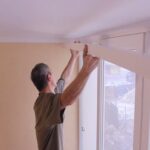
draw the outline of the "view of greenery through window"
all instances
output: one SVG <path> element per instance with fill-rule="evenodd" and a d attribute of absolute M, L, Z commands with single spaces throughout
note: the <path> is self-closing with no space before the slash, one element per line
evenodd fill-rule
<path fill-rule="evenodd" d="M 119 66 L 113 64 L 106 61 L 104 61 L 104 134 L 103 132 L 104 138 L 104 150 L 133 150 L 133 141 L 134 121 L 134 115 L 135 95 L 135 73 L 134 73 Z"/>

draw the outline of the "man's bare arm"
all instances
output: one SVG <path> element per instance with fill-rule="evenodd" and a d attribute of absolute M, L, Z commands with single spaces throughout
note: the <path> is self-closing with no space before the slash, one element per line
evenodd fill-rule
<path fill-rule="evenodd" d="M 98 64 L 99 60 L 97 57 L 94 57 L 90 55 L 84 56 L 85 58 L 84 57 L 84 62 L 83 66 L 81 70 L 75 79 L 65 90 L 62 94 L 61 97 L 61 103 L 62 107 L 67 107 L 65 106 L 70 105 L 75 101 L 82 91 L 89 77 L 89 76 L 94 69 L 95 69 Z"/>
<path fill-rule="evenodd" d="M 71 55 L 71 56 L 67 65 L 63 71 L 61 75 L 61 78 L 65 80 L 65 83 L 68 83 L 72 74 L 73 70 L 74 67 L 77 60 L 79 56 L 79 51 L 71 50 L 70 49 Z"/>

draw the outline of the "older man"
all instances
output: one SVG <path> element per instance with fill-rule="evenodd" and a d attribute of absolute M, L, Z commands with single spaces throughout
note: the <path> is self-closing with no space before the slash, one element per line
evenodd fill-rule
<path fill-rule="evenodd" d="M 80 94 L 84 87 L 91 73 L 96 67 L 98 65 L 99 59 L 99 58 L 93 56 L 88 54 L 88 48 L 86 44 L 83 51 L 83 65 L 80 71 L 77 76 L 68 86 L 64 91 L 64 86 L 66 82 L 68 82 L 76 61 L 79 56 L 79 51 L 70 50 L 71 52 L 71 57 L 60 78 L 56 83 L 53 75 L 51 71 L 47 65 L 43 63 L 37 64 L 32 70 L 31 74 L 31 78 L 35 86 L 38 90 L 39 91 L 39 95 L 35 102 L 34 107 L 35 114 L 36 118 L 36 126 L 35 126 L 37 138 L 38 146 L 39 150 L 63 150 L 63 141 L 62 128 L 62 124 L 64 120 L 63 115 L 66 107 L 74 102 Z"/>

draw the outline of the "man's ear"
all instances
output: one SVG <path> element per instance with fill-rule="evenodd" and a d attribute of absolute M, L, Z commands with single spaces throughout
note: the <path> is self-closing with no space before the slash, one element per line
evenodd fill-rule
<path fill-rule="evenodd" d="M 47 77 L 48 81 L 51 81 L 52 76 L 50 75 L 52 74 L 48 74 Z"/>

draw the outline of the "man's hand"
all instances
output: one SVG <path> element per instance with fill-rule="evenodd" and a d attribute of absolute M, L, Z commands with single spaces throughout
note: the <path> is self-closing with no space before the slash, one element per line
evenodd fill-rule
<path fill-rule="evenodd" d="M 82 69 L 88 74 L 92 72 L 97 66 L 99 62 L 99 58 L 98 57 L 94 57 L 91 55 L 87 55 L 84 59 L 84 63 Z"/>
<path fill-rule="evenodd" d="M 99 58 L 97 57 L 93 57 L 93 56 L 88 54 L 88 47 L 89 46 L 85 45 L 83 55 L 83 69 L 86 69 L 84 70 L 88 72 L 86 73 L 89 73 L 93 71 L 95 69 L 99 62 Z"/>
<path fill-rule="evenodd" d="M 80 52 L 76 50 L 70 49 L 71 54 L 72 58 L 78 58 L 80 54 Z"/>

